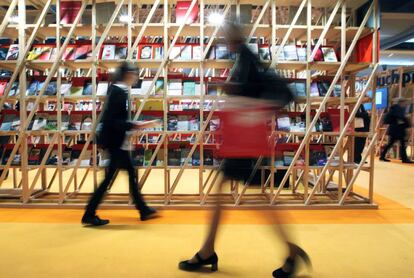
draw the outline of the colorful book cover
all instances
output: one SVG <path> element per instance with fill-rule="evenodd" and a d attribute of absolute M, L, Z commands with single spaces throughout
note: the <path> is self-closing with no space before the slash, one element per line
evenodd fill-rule
<path fill-rule="evenodd" d="M 155 60 L 159 60 L 163 59 L 163 46 L 154 46 L 154 58 Z"/>
<path fill-rule="evenodd" d="M 7 81 L 1 81 L 0 79 L 0 96 L 3 96 L 4 94 L 4 92 L 7 86 Z"/>
<path fill-rule="evenodd" d="M 82 95 L 89 96 L 93 95 L 92 94 L 92 81 L 86 81 L 84 85 Z"/>
<path fill-rule="evenodd" d="M 55 81 L 50 81 L 44 93 L 44 95 L 51 96 L 56 95 L 57 91 L 57 82 Z"/>
<path fill-rule="evenodd" d="M 75 56 L 75 47 L 73 46 L 67 46 L 64 52 L 63 56 L 63 60 L 74 60 Z"/>
<path fill-rule="evenodd" d="M 26 59 L 29 60 L 38 60 L 42 52 L 42 47 L 40 46 L 35 46 L 37 47 L 33 47 L 31 51 L 29 53 Z"/>
<path fill-rule="evenodd" d="M 12 86 L 9 92 L 9 96 L 15 96 L 19 95 L 19 83 L 17 82 L 13 82 Z"/>
<path fill-rule="evenodd" d="M 338 60 L 335 52 L 333 48 L 331 47 L 321 47 L 322 53 L 323 53 L 323 57 L 325 62 L 338 62 Z"/>
<path fill-rule="evenodd" d="M 35 80 L 33 81 L 32 81 L 26 91 L 26 96 L 35 96 L 37 93 L 38 89 L 39 81 Z"/>
<path fill-rule="evenodd" d="M 146 45 L 141 47 L 140 55 L 140 59 L 152 59 L 152 46 L 150 45 Z"/>
<path fill-rule="evenodd" d="M 88 44 L 89 45 L 82 45 L 78 46 L 75 50 L 74 56 L 74 60 L 83 60 L 91 57 L 92 53 L 92 46 Z"/>
<path fill-rule="evenodd" d="M 99 82 L 97 86 L 97 96 L 103 96 L 107 95 L 107 92 L 109 84 L 108 82 Z"/>
<path fill-rule="evenodd" d="M 92 130 L 92 124 L 93 126 L 92 117 L 91 115 L 84 115 L 82 118 L 81 127 L 80 125 L 80 130 L 84 130 L 88 131 Z"/>
<path fill-rule="evenodd" d="M 31 165 L 36 165 L 40 164 L 41 156 L 41 149 L 39 148 L 32 148 L 29 153 L 28 160 L 28 164 Z"/>
<path fill-rule="evenodd" d="M 167 130 L 170 131 L 177 131 L 177 124 L 178 120 L 177 116 L 170 116 L 168 117 L 167 126 Z"/>
<path fill-rule="evenodd" d="M 83 86 L 76 86 L 74 85 L 70 87 L 70 96 L 82 96 L 83 90 Z"/>
<path fill-rule="evenodd" d="M 153 154 L 153 151 L 150 149 L 145 149 L 144 154 L 144 166 L 150 166 L 151 158 Z"/>
<path fill-rule="evenodd" d="M 187 45 L 183 46 L 181 50 L 181 54 L 180 59 L 183 60 L 191 60 L 192 58 L 192 46 L 190 45 Z"/>
<path fill-rule="evenodd" d="M 49 60 L 54 61 L 52 60 L 56 60 L 58 52 L 57 53 L 57 48 L 53 48 L 51 51 L 51 56 L 50 54 Z"/>
<path fill-rule="evenodd" d="M 33 123 L 32 130 L 36 131 L 37 130 L 42 130 L 46 127 L 47 123 L 47 115 L 45 115 L 39 114 L 41 115 L 36 115 L 36 117 Z"/>
<path fill-rule="evenodd" d="M 102 55 L 101 59 L 104 60 L 111 60 L 115 59 L 115 45 L 104 45 L 102 52 Z"/>
<path fill-rule="evenodd" d="M 277 118 L 277 129 L 280 131 L 284 131 L 289 132 L 291 124 L 290 119 L 288 116 L 281 116 Z"/>
<path fill-rule="evenodd" d="M 6 60 L 17 60 L 18 58 L 19 52 L 19 48 L 18 44 L 11 44 L 9 48 L 7 53 Z"/>
<path fill-rule="evenodd" d="M 311 97 L 316 97 L 320 96 L 320 95 L 317 83 L 316 82 L 312 82 L 314 83 L 311 83 L 310 94 Z"/>
<path fill-rule="evenodd" d="M 47 118 L 47 123 L 45 127 L 43 128 L 46 130 L 51 130 L 53 131 L 57 130 L 57 114 L 49 114 Z"/>
<path fill-rule="evenodd" d="M 68 96 L 70 95 L 70 91 L 72 84 L 70 83 L 64 83 L 60 85 L 62 86 L 61 87 L 60 89 L 61 95 Z"/>
<path fill-rule="evenodd" d="M 162 79 L 160 79 L 156 81 L 155 86 L 155 95 L 162 95 L 164 91 L 164 80 Z"/>
<path fill-rule="evenodd" d="M 195 85 L 196 85 L 194 81 L 184 81 L 183 84 L 183 95 L 194 96 L 195 94 Z"/>
<path fill-rule="evenodd" d="M 188 116 L 185 116 L 181 115 L 177 117 L 177 131 L 188 131 L 189 129 L 189 120 Z"/>
<path fill-rule="evenodd" d="M 215 48 L 215 55 L 216 59 L 229 59 L 229 52 L 226 44 L 217 44 Z"/>
<path fill-rule="evenodd" d="M 171 60 L 179 59 L 181 54 L 181 51 L 182 47 L 180 46 L 173 46 L 173 47 L 170 53 L 169 58 Z"/>
<path fill-rule="evenodd" d="M 285 45 L 283 49 L 285 59 L 288 61 L 298 61 L 298 55 L 296 45 Z"/>
<path fill-rule="evenodd" d="M 319 94 L 321 97 L 325 96 L 329 89 L 330 84 L 326 82 L 317 82 L 317 85 L 319 90 Z"/>
<path fill-rule="evenodd" d="M 127 47 L 125 46 L 116 46 L 115 49 L 115 59 L 122 59 L 122 60 L 127 58 Z"/>
<path fill-rule="evenodd" d="M 177 1 L 176 8 L 176 23 L 180 24 L 184 22 L 185 16 L 191 5 L 191 1 Z M 196 22 L 199 12 L 199 7 L 197 3 L 196 5 L 194 5 L 188 16 L 186 24 L 190 24 Z"/>
<path fill-rule="evenodd" d="M 46 61 L 50 60 L 52 53 L 52 52 L 54 48 L 53 48 L 49 46 L 44 46 L 43 45 L 42 50 L 38 58 L 38 59 L 42 61 Z"/>
<path fill-rule="evenodd" d="M 6 60 L 7 55 L 8 51 L 9 48 L 5 46 L 0 46 L 0 60 Z"/>
<path fill-rule="evenodd" d="M 259 52 L 259 59 L 262 61 L 266 61 L 270 60 L 271 56 L 270 53 L 270 49 L 267 45 L 264 45 L 260 46 L 258 50 Z"/>

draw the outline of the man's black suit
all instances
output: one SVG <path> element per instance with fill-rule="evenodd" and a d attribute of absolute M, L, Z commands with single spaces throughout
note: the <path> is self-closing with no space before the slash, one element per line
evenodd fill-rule
<path fill-rule="evenodd" d="M 127 98 L 126 86 L 117 84 L 109 86 L 107 101 L 103 112 L 102 125 L 102 129 L 99 135 L 99 143 L 106 148 L 110 155 L 110 163 L 103 181 L 94 193 L 87 206 L 85 215 L 94 216 L 97 208 L 116 173 L 118 169 L 124 169 L 128 171 L 129 177 L 129 183 L 130 193 L 137 209 L 141 212 L 148 208 L 140 193 L 138 187 L 136 173 L 134 168 L 128 151 L 121 148 L 127 132 L 133 128 L 133 124 L 128 121 L 128 113 L 126 108 Z"/>

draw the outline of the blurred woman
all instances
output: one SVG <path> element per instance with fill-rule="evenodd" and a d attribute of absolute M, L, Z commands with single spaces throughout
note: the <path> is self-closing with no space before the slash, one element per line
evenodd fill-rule
<path fill-rule="evenodd" d="M 265 103 L 274 107 L 283 107 L 293 99 L 292 94 L 287 87 L 286 83 L 273 72 L 264 70 L 257 58 L 248 48 L 244 43 L 244 39 L 238 26 L 229 23 L 225 28 L 227 42 L 231 51 L 237 53 L 236 67 L 233 73 L 231 82 L 228 83 L 226 92 L 230 93 L 229 101 L 235 103 L 241 107 L 249 105 L 252 103 Z M 187 271 L 195 271 L 207 265 L 215 272 L 218 268 L 218 257 L 215 251 L 215 241 L 221 215 L 220 194 L 218 195 L 216 205 L 212 217 L 211 222 L 206 240 L 199 251 L 190 259 L 179 263 L 179 269 Z M 291 277 L 296 271 L 298 258 L 302 258 L 306 263 L 310 262 L 307 254 L 290 240 L 288 235 L 281 225 L 276 225 L 277 231 L 282 239 L 288 247 L 289 254 L 283 266 L 277 269 L 273 273 L 273 277 Z M 244 180 L 248 179 L 252 169 L 253 160 L 251 157 L 241 158 L 225 158 L 222 173 L 223 177 L 219 184 L 218 189 L 219 193 L 221 192 L 224 184 L 231 179 Z"/>

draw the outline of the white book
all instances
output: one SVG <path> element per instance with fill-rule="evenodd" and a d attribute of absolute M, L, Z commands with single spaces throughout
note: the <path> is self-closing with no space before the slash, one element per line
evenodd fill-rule
<path fill-rule="evenodd" d="M 285 45 L 283 49 L 284 55 L 286 60 L 289 61 L 298 61 L 298 55 L 296 45 Z"/>
<path fill-rule="evenodd" d="M 34 124 L 33 122 L 32 130 L 41 130 L 45 127 L 47 123 L 47 119 L 45 118 L 37 118 L 39 119 L 35 119 Z"/>
<path fill-rule="evenodd" d="M 338 60 L 334 50 L 332 47 L 321 47 L 322 52 L 324 57 L 324 61 L 327 62 L 338 62 Z"/>
<path fill-rule="evenodd" d="M 170 82 L 168 84 L 168 89 L 171 90 L 182 90 L 182 81 L 180 80 L 170 80 Z"/>
<path fill-rule="evenodd" d="M 285 57 L 283 49 L 279 52 L 278 59 L 279 61 L 283 61 L 286 60 Z M 271 54 L 272 56 L 274 52 L 275 55 L 280 47 L 281 46 L 271 46 Z M 274 59 L 273 55 L 272 58 L 273 59 Z"/>
<path fill-rule="evenodd" d="M 304 47 L 297 47 L 297 52 L 299 61 L 307 61 L 307 49 Z"/>
<path fill-rule="evenodd" d="M 178 116 L 177 127 L 177 131 L 188 131 L 189 129 L 189 121 L 187 116 Z"/>
<path fill-rule="evenodd" d="M 97 88 L 97 96 L 103 96 L 107 95 L 108 86 L 109 86 L 108 82 L 99 82 Z"/>
<path fill-rule="evenodd" d="M 147 94 L 148 91 L 151 85 L 152 81 L 153 80 L 144 80 L 142 81 L 141 90 L 141 94 L 143 95 Z M 151 94 L 154 94 L 155 88 L 153 87 L 151 91 Z"/>
<path fill-rule="evenodd" d="M 192 55 L 193 59 L 198 60 L 200 60 L 202 57 L 201 46 L 197 45 L 199 46 L 194 46 L 192 47 L 193 53 Z"/>
<path fill-rule="evenodd" d="M 152 59 L 152 46 L 148 45 L 141 47 L 140 59 Z"/>
<path fill-rule="evenodd" d="M 192 56 L 192 49 L 191 45 L 186 45 L 184 46 L 183 46 L 181 51 L 180 58 L 182 60 L 191 60 Z"/>
<path fill-rule="evenodd" d="M 171 51 L 169 57 L 169 59 L 173 60 L 175 59 L 179 59 L 180 57 L 181 51 L 181 47 L 179 46 L 174 46 Z"/>
<path fill-rule="evenodd" d="M 102 60 L 111 60 L 115 59 L 115 45 L 104 45 L 102 53 Z"/>
<path fill-rule="evenodd" d="M 182 90 L 172 89 L 174 90 L 168 90 L 168 95 L 171 96 L 178 96 L 182 95 Z"/>

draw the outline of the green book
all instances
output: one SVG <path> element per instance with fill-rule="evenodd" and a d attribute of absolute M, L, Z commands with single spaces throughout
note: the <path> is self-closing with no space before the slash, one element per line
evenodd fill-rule
<path fill-rule="evenodd" d="M 195 95 L 195 89 L 196 85 L 194 81 L 184 81 L 183 84 L 183 95 L 186 95 L 191 96 Z"/>
<path fill-rule="evenodd" d="M 152 150 L 150 149 L 146 149 L 144 152 L 144 166 L 150 166 L 150 162 L 152 155 Z"/>

